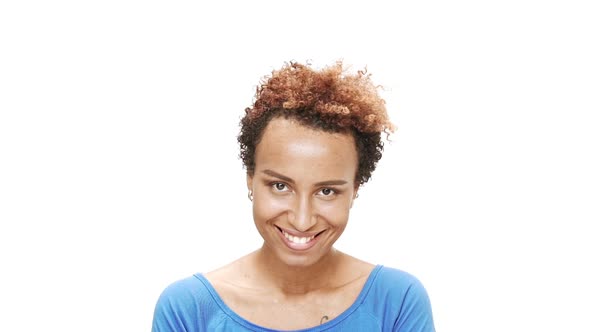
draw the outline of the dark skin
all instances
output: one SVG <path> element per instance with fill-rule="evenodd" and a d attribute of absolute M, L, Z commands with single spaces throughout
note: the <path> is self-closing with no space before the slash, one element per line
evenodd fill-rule
<path fill-rule="evenodd" d="M 338 251 L 332 247 L 346 227 L 350 210 L 358 189 L 355 179 L 358 158 L 353 137 L 348 134 L 328 133 L 308 128 L 291 120 L 279 118 L 272 120 L 267 127 L 257 148 L 256 157 L 256 169 L 247 178 L 248 187 L 253 193 L 253 213 L 255 224 L 265 242 L 260 249 L 222 268 L 205 275 L 213 285 L 226 304 L 241 317 L 253 323 L 267 328 L 289 330 L 313 327 L 335 318 L 354 303 L 374 266 Z"/>

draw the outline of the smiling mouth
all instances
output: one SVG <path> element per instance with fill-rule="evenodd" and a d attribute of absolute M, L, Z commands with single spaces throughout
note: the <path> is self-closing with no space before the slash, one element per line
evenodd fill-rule
<path fill-rule="evenodd" d="M 310 242 L 316 238 L 319 235 L 325 231 L 322 231 L 316 234 L 306 237 L 301 237 L 295 236 L 289 233 L 277 226 L 276 226 L 279 231 L 281 232 L 285 239 L 294 244 L 306 244 Z"/>

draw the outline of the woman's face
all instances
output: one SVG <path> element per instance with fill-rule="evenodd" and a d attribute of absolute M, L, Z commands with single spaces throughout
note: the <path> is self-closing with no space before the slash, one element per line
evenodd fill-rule
<path fill-rule="evenodd" d="M 355 177 L 357 169 L 357 154 L 353 135 L 346 134 L 328 133 L 303 126 L 293 120 L 276 118 L 270 121 L 256 149 L 255 160 L 255 169 L 252 175 L 248 177 L 248 186 L 253 194 L 253 215 L 256 226 L 264 241 L 264 249 L 269 250 L 284 263 L 294 266 L 306 266 L 316 263 L 331 250 L 332 246 L 345 229 L 354 197 L 358 188 L 355 184 Z"/>

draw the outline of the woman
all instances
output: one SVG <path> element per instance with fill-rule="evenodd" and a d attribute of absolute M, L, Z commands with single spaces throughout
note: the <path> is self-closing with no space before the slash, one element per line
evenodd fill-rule
<path fill-rule="evenodd" d="M 368 181 L 381 155 L 382 149 L 381 133 L 389 134 L 394 129 L 388 119 L 384 103 L 365 71 L 351 76 L 344 71 L 341 62 L 319 71 L 298 63 L 290 63 L 267 78 L 258 88 L 253 106 L 246 109 L 238 139 L 241 149 L 241 156 L 247 172 L 248 197 L 252 201 L 254 222 L 264 241 L 261 248 L 220 269 L 204 274 L 197 274 L 172 284 L 161 295 L 156 306 L 152 331 L 264 331 L 287 330 L 316 331 L 434 331 L 430 303 L 426 292 L 418 280 L 405 272 L 365 262 L 334 249 L 333 245 L 343 232 L 348 221 L 349 211 L 361 185 Z"/>

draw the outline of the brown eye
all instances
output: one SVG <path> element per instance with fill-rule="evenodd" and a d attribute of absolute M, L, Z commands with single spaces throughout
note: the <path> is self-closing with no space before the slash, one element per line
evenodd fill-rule
<path fill-rule="evenodd" d="M 334 193 L 333 189 L 325 188 L 321 190 L 322 195 L 328 196 Z"/>
<path fill-rule="evenodd" d="M 273 184 L 274 188 L 279 191 L 284 191 L 286 189 L 286 185 L 283 183 L 278 182 Z"/>

